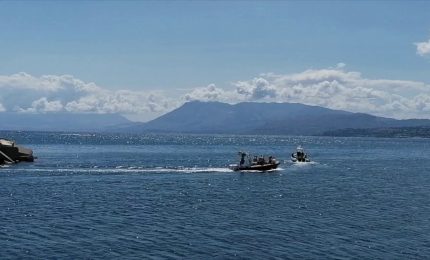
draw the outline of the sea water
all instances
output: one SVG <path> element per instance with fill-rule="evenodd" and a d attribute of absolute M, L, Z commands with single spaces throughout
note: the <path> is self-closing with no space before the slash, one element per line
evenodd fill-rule
<path fill-rule="evenodd" d="M 44 133 L 9 132 L 2 135 L 33 149 L 38 159 L 33 163 L 22 163 L 0 168 L 0 259 L 21 258 L 47 259 L 120 258 L 152 259 L 169 258 L 202 259 L 248 258 L 253 259 L 315 259 L 338 258 L 422 259 L 430 257 L 430 139 L 392 139 L 270 136 L 140 135 Z M 238 173 L 228 169 L 226 165 L 238 162 L 237 151 L 246 151 L 256 155 L 273 155 L 282 162 L 279 169 L 274 171 Z M 312 163 L 290 163 L 290 154 L 301 144 L 310 155 Z"/>

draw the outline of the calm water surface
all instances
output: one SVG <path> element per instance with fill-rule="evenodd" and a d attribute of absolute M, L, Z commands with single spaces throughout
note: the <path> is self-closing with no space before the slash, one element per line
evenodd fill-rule
<path fill-rule="evenodd" d="M 33 149 L 39 158 L 36 162 L 0 168 L 0 259 L 23 258 L 44 259 L 121 258 L 252 259 L 324 259 L 328 258 L 385 259 L 424 259 L 430 257 L 430 139 L 327 138 L 323 137 L 149 135 L 72 134 L 50 133 L 9 133 L 1 134 Z M 225 166 L 234 163 L 239 149 L 258 154 L 272 154 L 283 161 L 279 170 L 265 173 L 234 173 Z M 289 156 L 298 144 L 306 148 L 314 162 L 307 164 L 292 164 L 288 162 Z"/>

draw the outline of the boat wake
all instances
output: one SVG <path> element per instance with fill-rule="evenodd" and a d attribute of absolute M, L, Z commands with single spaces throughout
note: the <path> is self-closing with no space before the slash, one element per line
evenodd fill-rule
<path fill-rule="evenodd" d="M 312 162 L 289 162 L 289 164 L 293 167 L 308 167 L 312 166 L 319 165 L 319 163 L 314 161 L 310 161 Z"/>
<path fill-rule="evenodd" d="M 151 168 L 139 167 L 117 166 L 113 168 L 103 168 L 95 166 L 90 168 L 33 168 L 19 169 L 20 172 L 26 171 L 24 172 L 47 173 L 60 173 L 72 174 L 76 173 L 80 174 L 84 173 L 93 174 L 112 174 L 125 173 L 123 174 L 132 173 L 221 173 L 234 172 L 228 168 L 208 167 L 155 167 Z"/>
<path fill-rule="evenodd" d="M 330 167 L 330 166 L 324 163 L 317 162 L 313 161 L 309 162 L 289 162 L 288 164 L 288 168 L 290 171 L 291 172 L 314 172 L 318 169 L 321 169 Z"/>

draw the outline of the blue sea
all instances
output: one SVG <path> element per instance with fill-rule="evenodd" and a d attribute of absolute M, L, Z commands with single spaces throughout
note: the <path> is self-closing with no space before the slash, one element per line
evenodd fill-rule
<path fill-rule="evenodd" d="M 7 132 L 2 135 L 32 149 L 38 158 L 34 163 L 24 163 L 0 168 L 0 259 L 229 259 L 429 259 L 430 252 L 430 139 L 398 139 L 268 136 L 186 135 L 143 135 Z M 254 154 L 273 155 L 282 162 L 279 169 L 271 172 L 231 172 L 226 165 L 237 162 L 237 151 L 247 151 Z M 301 144 L 311 156 L 312 163 L 296 164 L 289 162 L 290 154 Z"/>

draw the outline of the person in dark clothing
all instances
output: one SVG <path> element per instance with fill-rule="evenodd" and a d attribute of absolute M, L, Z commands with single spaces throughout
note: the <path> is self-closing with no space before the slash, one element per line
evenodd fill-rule
<path fill-rule="evenodd" d="M 242 153 L 241 156 L 240 164 L 241 166 L 245 163 L 245 159 L 246 155 L 245 153 Z"/>

